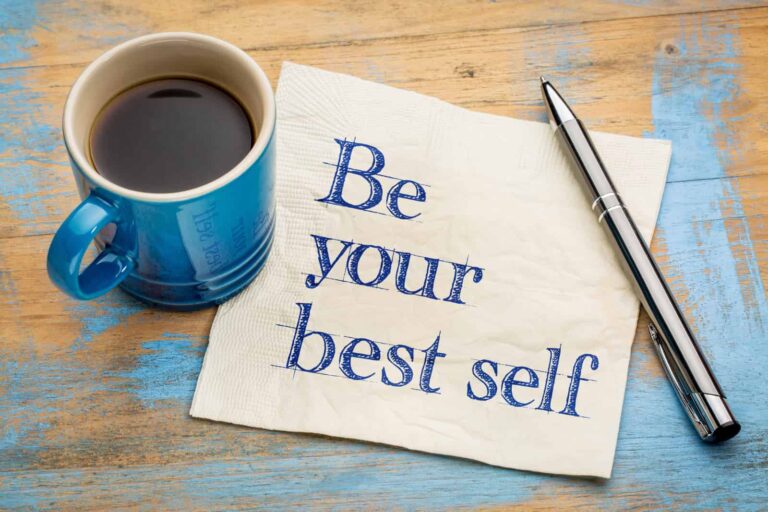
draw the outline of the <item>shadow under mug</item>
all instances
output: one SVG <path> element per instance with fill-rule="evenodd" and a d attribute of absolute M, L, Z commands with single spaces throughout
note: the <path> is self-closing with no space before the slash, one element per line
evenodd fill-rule
<path fill-rule="evenodd" d="M 270 250 L 274 231 L 275 127 L 275 103 L 270 83 L 261 69 L 245 52 L 226 42 L 204 35 L 189 33 L 159 33 L 136 38 L 111 49 L 88 66 L 72 87 L 65 106 L 63 124 L 64 139 L 82 201 L 61 225 L 52 240 L 47 259 L 49 277 L 61 290 L 78 299 L 92 299 L 117 286 L 144 302 L 174 309 L 195 309 L 222 302 L 245 287 L 261 271 Z M 111 182 L 97 172 L 88 157 L 90 129 L 102 107 L 118 93 L 135 84 L 156 78 L 173 76 L 203 79 L 219 85 L 237 97 L 253 118 L 256 141 L 246 157 L 230 171 L 213 181 L 193 189 L 171 193 L 148 193 L 127 189 Z M 91 263 L 81 270 L 81 263 L 92 241 L 100 251 Z"/>

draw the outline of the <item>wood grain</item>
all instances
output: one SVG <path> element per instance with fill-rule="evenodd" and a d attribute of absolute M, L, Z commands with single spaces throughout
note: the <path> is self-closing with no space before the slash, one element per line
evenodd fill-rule
<path fill-rule="evenodd" d="M 673 43 L 677 33 L 704 25 L 737 24 L 742 45 L 738 63 L 754 65 L 755 76 L 746 80 L 759 80 L 765 37 L 768 32 L 768 10 L 748 9 L 742 20 L 729 11 L 706 15 L 667 16 L 566 25 L 557 29 L 557 38 L 547 27 L 468 31 L 458 34 L 423 35 L 344 44 L 328 43 L 252 50 L 248 53 L 262 65 L 275 86 L 282 61 L 289 60 L 346 73 L 435 96 L 458 105 L 495 114 L 543 120 L 535 80 L 543 73 L 565 88 L 582 116 L 593 128 L 640 136 L 654 128 L 649 100 L 652 78 L 649 67 L 658 58 L 674 66 L 681 56 Z M 5 119 L 16 137 L 6 152 L 10 163 L 18 168 L 0 190 L 6 199 L 0 206 L 0 237 L 52 233 L 63 218 L 78 203 L 64 150 L 60 145 L 59 119 L 69 86 L 83 69 L 82 63 L 28 68 L 21 76 L 18 70 L 0 71 L 0 82 L 5 77 L 14 87 L 4 101 L 9 104 Z M 750 125 L 754 133 L 764 134 L 767 128 L 760 120 L 768 116 L 768 90 L 758 87 L 733 102 L 727 120 Z M 768 145 L 755 137 L 749 150 L 728 171 L 734 175 L 761 173 L 768 167 Z M 26 142 L 31 139 L 36 143 L 31 149 Z"/>
<path fill-rule="evenodd" d="M 768 407 L 757 397 L 768 379 L 768 310 L 764 285 L 768 276 L 768 123 L 768 77 L 763 69 L 768 45 L 768 7 L 748 2 L 448 2 L 284 0 L 269 3 L 122 1 L 102 2 L 0 2 L 0 168 L 0 476 L 0 509 L 176 509 L 195 510 L 259 508 L 488 509 L 761 509 L 764 505 L 768 465 Z M 293 60 L 428 94 L 476 110 L 543 121 L 536 79 L 544 73 L 566 93 L 590 127 L 632 135 L 671 138 L 674 156 L 654 243 L 656 252 L 746 430 L 723 447 L 704 446 L 695 438 L 653 354 L 640 316 L 613 479 L 606 481 L 561 478 L 499 469 L 471 462 L 331 438 L 264 431 L 189 419 L 187 413 L 214 309 L 184 315 L 147 309 L 118 291 L 92 302 L 75 302 L 54 289 L 46 277 L 45 256 L 52 232 L 78 201 L 60 137 L 59 118 L 68 88 L 89 61 L 117 42 L 134 35 L 163 30 L 194 30 L 222 37 L 246 49 L 276 84 L 282 60 Z"/>
<path fill-rule="evenodd" d="M 426 35 L 449 34 L 514 28 L 545 27 L 618 19 L 645 18 L 675 14 L 731 11 L 753 7 L 759 3 L 743 0 L 729 2 L 681 0 L 666 2 L 622 2 L 600 1 L 577 4 L 555 0 L 545 0 L 532 5 L 525 2 L 488 2 L 453 0 L 442 2 L 410 2 L 406 0 L 367 1 L 299 0 L 275 0 L 271 2 L 245 2 L 193 0 L 182 3 L 171 1 L 152 1 L 108 0 L 104 1 L 35 3 L 25 7 L 8 5 L 8 30 L 13 31 L 22 28 L 24 16 L 33 15 L 30 38 L 33 43 L 26 54 L 9 52 L 4 64 L 9 67 L 80 63 L 88 63 L 105 49 L 106 40 L 149 32 L 167 31 L 182 27 L 186 30 L 203 32 L 226 39 L 246 50 L 281 48 L 300 46 L 349 46 L 358 42 Z"/>

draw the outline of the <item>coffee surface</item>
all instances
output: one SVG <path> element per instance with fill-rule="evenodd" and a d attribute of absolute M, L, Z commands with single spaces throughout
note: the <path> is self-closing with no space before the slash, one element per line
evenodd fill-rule
<path fill-rule="evenodd" d="M 165 193 L 187 190 L 209 183 L 229 171 L 242 160 L 252 147 L 254 136 L 248 114 L 234 97 L 219 87 L 199 80 L 181 78 L 158 79 L 137 85 L 119 94 L 107 104 L 97 118 L 92 129 L 90 142 L 91 158 L 96 170 L 110 181 L 123 187 L 142 192 Z"/>

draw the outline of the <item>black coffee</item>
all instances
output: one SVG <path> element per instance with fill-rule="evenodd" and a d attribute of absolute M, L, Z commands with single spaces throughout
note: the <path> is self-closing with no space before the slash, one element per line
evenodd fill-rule
<path fill-rule="evenodd" d="M 119 94 L 106 105 L 95 121 L 91 134 L 90 146 L 92 162 L 99 173 L 116 184 L 137 191 L 163 193 L 187 190 L 210 182 L 223 175 L 243 159 L 253 145 L 254 136 L 248 114 L 235 98 L 220 88 L 209 83 L 193 79 L 169 78 L 142 83 Z"/>

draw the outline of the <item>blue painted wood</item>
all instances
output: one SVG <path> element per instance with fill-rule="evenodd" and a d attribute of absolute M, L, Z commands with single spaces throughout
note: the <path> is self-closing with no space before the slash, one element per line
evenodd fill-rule
<path fill-rule="evenodd" d="M 119 293 L 88 303 L 68 303 L 64 312 L 78 329 L 67 344 L 35 339 L 25 330 L 28 323 L 47 321 L 22 307 L 25 282 L 7 260 L 10 244 L 27 245 L 16 257 L 36 258 L 48 245 L 45 237 L 0 242 L 0 287 L 3 327 L 13 331 L 14 337 L 0 333 L 0 508 L 41 509 L 124 506 L 196 509 L 229 508 L 257 504 L 270 508 L 316 505 L 346 508 L 441 508 L 501 506 L 611 508 L 764 509 L 768 476 L 768 408 L 759 394 L 768 381 L 768 309 L 754 242 L 740 196 L 727 176 L 733 155 L 743 144 L 730 106 L 742 95 L 739 28 L 736 20 L 723 24 L 683 24 L 672 42 L 678 53 L 657 55 L 652 67 L 651 105 L 654 121 L 650 136 L 672 139 L 674 156 L 656 235 L 665 259 L 664 269 L 682 300 L 745 431 L 722 447 L 700 444 L 646 344 L 634 347 L 613 479 L 606 481 L 557 477 L 499 469 L 472 462 L 323 437 L 269 432 L 192 420 L 186 415 L 206 342 L 194 317 L 168 316 L 166 321 Z M 61 165 L 57 127 L 36 117 L 46 101 L 27 88 L 24 69 L 0 70 L 0 122 L 17 129 L 0 131 L 1 195 L 20 221 L 32 225 L 57 202 L 44 203 L 55 191 L 37 174 L 42 168 L 26 157 L 29 148 Z M 37 19 L 36 3 L 0 1 L 0 28 L 0 55 L 0 65 L 20 60 L 35 41 L 31 34 Z M 554 55 L 531 54 L 531 60 L 552 60 L 554 72 L 564 74 L 592 59 L 591 50 L 578 38 L 560 43 Z M 29 231 L 48 234 L 52 226 L 45 224 Z M 42 272 L 42 265 L 29 264 L 23 272 Z M 132 332 L 157 332 L 137 339 Z"/>

